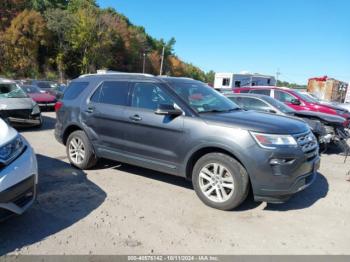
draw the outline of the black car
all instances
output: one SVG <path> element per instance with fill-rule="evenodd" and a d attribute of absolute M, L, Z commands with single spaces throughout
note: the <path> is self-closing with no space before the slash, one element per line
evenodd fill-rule
<path fill-rule="evenodd" d="M 232 94 L 225 94 L 228 98 L 237 104 L 242 108 L 248 110 L 255 110 L 261 112 L 271 113 L 281 115 L 301 118 L 307 123 L 308 123 L 319 142 L 324 150 L 327 149 L 327 145 L 331 142 L 339 143 L 343 139 L 348 139 L 348 135 L 343 125 L 345 119 L 339 116 L 327 114 L 319 112 L 307 111 L 297 111 L 277 100 L 267 95 L 253 94 L 242 93 L 242 94 Z"/>
<path fill-rule="evenodd" d="M 310 186 L 316 178 L 320 162 L 317 140 L 305 122 L 287 117 L 242 110 L 233 102 L 210 87 L 201 82 L 186 78 L 161 77 L 139 74 L 114 73 L 114 74 L 86 75 L 72 81 L 65 92 L 62 100 L 56 104 L 57 120 L 55 128 L 55 135 L 58 141 L 65 145 L 69 161 L 78 168 L 85 169 L 93 167 L 99 158 L 106 158 L 144 167 L 166 173 L 184 177 L 192 181 L 194 189 L 201 200 L 208 205 L 223 210 L 229 210 L 238 206 L 246 198 L 250 187 L 256 200 L 280 203 L 287 200 L 291 195 Z"/>

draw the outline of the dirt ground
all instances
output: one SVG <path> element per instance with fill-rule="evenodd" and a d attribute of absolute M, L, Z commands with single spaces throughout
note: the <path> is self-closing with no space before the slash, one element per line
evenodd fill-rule
<path fill-rule="evenodd" d="M 346 172 L 350 170 L 350 159 L 344 164 L 344 158 L 336 154 L 336 149 L 331 153 L 323 154 L 320 172 L 317 180 L 311 187 L 295 196 L 285 204 L 275 205 L 253 202 L 250 197 L 238 210 L 230 212 L 219 211 L 206 206 L 197 198 L 190 183 L 180 178 L 118 163 L 104 161 L 94 170 L 84 172 L 71 167 L 67 162 L 65 148 L 54 139 L 53 131 L 55 119 L 55 113 L 45 113 L 45 124 L 42 129 L 22 129 L 21 133 L 28 139 L 37 153 L 40 172 L 39 194 L 37 203 L 23 216 L 13 218 L 0 224 L 0 255 L 7 254 L 240 254 L 350 254 L 350 182 Z"/>

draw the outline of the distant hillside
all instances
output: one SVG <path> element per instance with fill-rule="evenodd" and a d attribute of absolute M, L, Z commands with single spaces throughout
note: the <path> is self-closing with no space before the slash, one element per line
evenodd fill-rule
<path fill-rule="evenodd" d="M 156 39 L 148 34 L 144 27 L 133 25 L 128 18 L 111 8 L 101 9 L 94 0 L 2 0 L 0 4 L 0 75 L 5 75 L 9 77 L 39 77 L 69 79 L 84 73 L 94 72 L 98 69 L 106 69 L 129 72 L 143 72 L 143 59 L 145 58 L 145 73 L 159 74 L 161 57 L 163 46 L 165 46 L 164 73 L 173 76 L 186 76 L 207 82 L 213 82 L 213 72 L 205 73 L 199 68 L 183 61 L 174 53 L 175 38 L 167 39 Z"/>
<path fill-rule="evenodd" d="M 282 81 L 278 80 L 277 82 L 277 86 L 282 87 L 286 87 L 298 89 L 306 89 L 307 87 L 307 85 L 299 85 L 295 83 L 290 83 L 286 81 Z"/>

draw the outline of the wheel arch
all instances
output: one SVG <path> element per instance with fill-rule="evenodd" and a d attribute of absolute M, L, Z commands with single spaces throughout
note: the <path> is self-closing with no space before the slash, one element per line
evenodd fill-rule
<path fill-rule="evenodd" d="M 66 128 L 63 134 L 62 139 L 63 144 L 65 145 L 68 139 L 69 135 L 78 130 L 84 131 L 85 132 L 83 128 L 79 125 L 75 123 L 73 124 L 72 124 L 67 127 Z"/>
<path fill-rule="evenodd" d="M 230 156 L 236 160 L 248 171 L 244 163 L 240 158 L 239 155 L 226 148 L 225 146 L 221 145 L 211 145 L 209 146 L 205 146 L 198 148 L 193 152 L 190 154 L 188 158 L 187 158 L 185 171 L 186 179 L 191 180 L 192 180 L 192 173 L 195 163 L 203 156 L 209 153 L 222 153 Z M 249 172 L 248 175 L 249 177 Z"/>

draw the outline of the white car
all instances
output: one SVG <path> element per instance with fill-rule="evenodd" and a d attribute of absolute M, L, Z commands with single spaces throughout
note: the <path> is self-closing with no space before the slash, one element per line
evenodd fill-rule
<path fill-rule="evenodd" d="M 34 151 L 26 140 L 15 130 L 0 119 L 0 221 L 14 214 L 20 215 L 26 211 L 34 202 L 36 198 L 38 178 L 38 171 L 37 160 Z"/>

